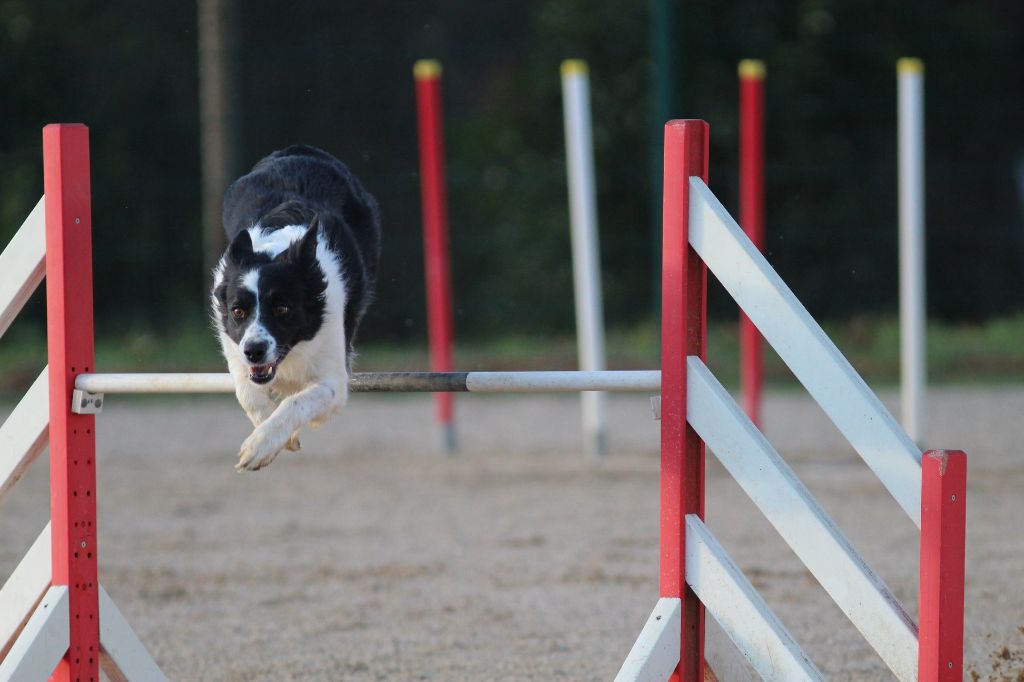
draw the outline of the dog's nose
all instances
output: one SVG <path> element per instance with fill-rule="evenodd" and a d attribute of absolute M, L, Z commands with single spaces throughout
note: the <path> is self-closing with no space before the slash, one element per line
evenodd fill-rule
<path fill-rule="evenodd" d="M 265 358 L 268 347 L 267 342 L 255 342 L 246 345 L 244 349 L 244 354 L 247 360 L 253 364 L 262 362 Z"/>

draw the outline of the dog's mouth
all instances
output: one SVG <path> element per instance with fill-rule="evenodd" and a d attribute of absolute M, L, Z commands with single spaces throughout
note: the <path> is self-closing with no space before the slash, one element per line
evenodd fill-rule
<path fill-rule="evenodd" d="M 275 376 L 277 367 L 277 363 L 269 363 L 261 365 L 254 365 L 249 368 L 249 379 L 253 382 L 260 385 L 266 384 L 273 380 Z"/>

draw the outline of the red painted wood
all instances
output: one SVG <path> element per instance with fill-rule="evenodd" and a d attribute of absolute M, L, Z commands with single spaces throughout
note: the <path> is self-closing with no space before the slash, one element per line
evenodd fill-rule
<path fill-rule="evenodd" d="M 95 422 L 92 415 L 77 415 L 69 412 L 75 375 L 94 370 L 90 178 L 88 128 L 79 124 L 55 124 L 43 128 L 44 183 L 46 222 L 46 272 L 50 413 L 52 584 L 70 587 L 70 648 L 52 678 L 61 682 L 99 680 L 99 615 L 98 611 Z"/>
<path fill-rule="evenodd" d="M 448 372 L 453 370 L 453 313 L 449 253 L 448 216 L 445 170 L 441 97 L 440 92 L 441 76 L 439 70 L 416 74 L 416 85 L 425 266 L 427 297 L 428 331 L 431 371 Z M 453 395 L 449 393 L 434 393 L 436 419 L 443 427 L 453 423 Z"/>
<path fill-rule="evenodd" d="M 739 160 L 740 172 L 740 223 L 749 238 L 759 250 L 763 250 L 764 240 L 764 80 L 762 74 L 740 74 L 740 156 Z M 763 361 L 763 339 L 750 319 L 740 311 L 741 401 L 745 412 L 757 427 L 761 425 L 762 390 L 764 378 Z"/>
<path fill-rule="evenodd" d="M 682 597 L 682 635 L 680 663 L 671 680 L 685 682 L 703 681 L 704 611 L 702 604 L 685 583 L 685 515 L 693 512 L 704 518 L 704 444 L 686 422 L 686 357 L 691 354 L 705 358 L 706 316 L 706 267 L 688 243 L 689 177 L 698 176 L 707 181 L 708 124 L 698 120 L 672 120 L 665 125 L 664 174 L 661 353 L 662 388 L 660 501 L 660 593 L 662 597 Z"/>
<path fill-rule="evenodd" d="M 919 679 L 923 682 L 960 682 L 963 678 L 963 645 L 966 509 L 966 455 L 961 451 L 932 450 L 925 453 L 922 460 L 922 504 L 920 562 L 919 651 Z"/>

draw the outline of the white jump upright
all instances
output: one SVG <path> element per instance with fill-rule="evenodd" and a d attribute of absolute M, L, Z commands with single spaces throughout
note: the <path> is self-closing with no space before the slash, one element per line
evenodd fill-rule
<path fill-rule="evenodd" d="M 900 343 L 901 419 L 903 427 L 912 440 L 920 444 L 925 439 L 926 389 L 926 338 L 924 149 L 924 67 L 921 59 L 903 58 L 897 61 L 898 93 L 899 273 L 900 291 Z"/>
<path fill-rule="evenodd" d="M 584 371 L 601 371 L 606 367 L 600 261 L 588 67 L 585 61 L 572 59 L 562 62 L 561 71 L 574 279 L 576 320 L 579 368 Z M 584 449 L 590 454 L 603 457 L 607 449 L 606 396 L 598 392 L 583 392 L 581 397 Z"/>

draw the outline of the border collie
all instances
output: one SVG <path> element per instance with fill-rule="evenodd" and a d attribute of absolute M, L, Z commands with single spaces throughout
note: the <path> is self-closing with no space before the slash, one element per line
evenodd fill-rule
<path fill-rule="evenodd" d="M 258 470 L 269 465 L 283 449 L 299 450 L 299 430 L 306 425 L 317 426 L 346 405 L 354 337 L 371 298 L 380 252 L 379 205 L 341 161 L 314 147 L 297 145 L 269 154 L 226 190 L 222 218 L 230 243 L 215 270 L 211 301 L 213 322 L 235 386 L 236 397 L 255 428 L 241 446 L 236 470 Z"/>

